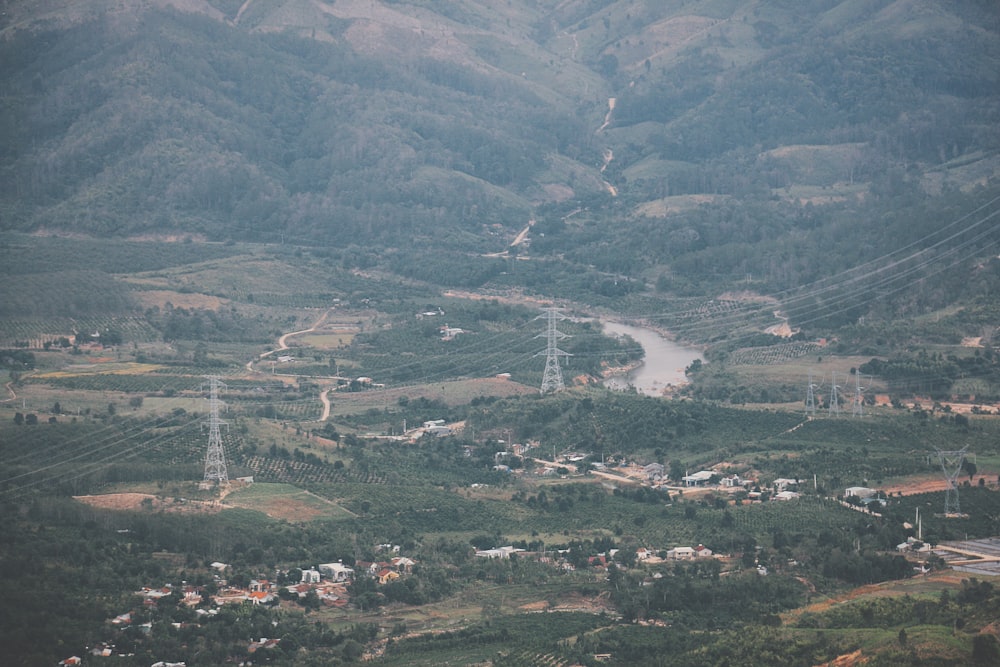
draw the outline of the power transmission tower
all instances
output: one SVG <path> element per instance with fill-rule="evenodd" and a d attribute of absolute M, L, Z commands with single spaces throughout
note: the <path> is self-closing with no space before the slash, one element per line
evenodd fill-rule
<path fill-rule="evenodd" d="M 805 413 L 810 416 L 814 416 L 816 411 L 816 390 L 821 386 L 813 382 L 813 376 L 810 370 L 808 381 Z"/>
<path fill-rule="evenodd" d="M 839 391 L 841 388 L 836 383 L 836 374 L 835 371 L 831 373 L 831 380 L 832 384 L 831 389 L 831 393 L 829 409 L 829 414 L 839 416 L 840 412 L 839 399 Z"/>
<path fill-rule="evenodd" d="M 209 441 L 205 462 L 204 484 L 215 482 L 222 484 L 228 484 L 228 473 L 221 439 L 220 426 L 226 423 L 219 419 L 220 407 L 223 403 L 218 397 L 220 387 L 225 388 L 219 377 L 214 376 L 205 376 L 209 382 L 210 390 L 210 400 Z"/>
<path fill-rule="evenodd" d="M 869 386 L 862 388 L 860 382 L 860 373 L 855 373 L 855 392 L 852 404 L 852 416 L 859 417 L 863 417 L 863 406 L 864 392 L 871 387 Z"/>
<path fill-rule="evenodd" d="M 967 447 L 954 451 L 948 451 L 936 449 L 937 455 L 947 482 L 944 512 L 946 516 L 960 514 L 959 494 L 957 480 L 962 471 L 966 456 Z"/>
<path fill-rule="evenodd" d="M 541 334 L 537 337 L 545 337 L 547 341 L 547 346 L 544 353 L 540 352 L 534 356 L 546 355 L 546 362 L 540 390 L 541 394 L 562 390 L 564 386 L 561 370 L 559 364 L 559 356 L 567 357 L 572 355 L 558 348 L 557 344 L 559 340 L 569 336 L 557 330 L 556 325 L 557 321 L 566 319 L 559 308 L 548 308 L 543 310 L 544 314 L 535 319 L 545 318 L 547 322 L 547 330 L 545 334 Z"/>

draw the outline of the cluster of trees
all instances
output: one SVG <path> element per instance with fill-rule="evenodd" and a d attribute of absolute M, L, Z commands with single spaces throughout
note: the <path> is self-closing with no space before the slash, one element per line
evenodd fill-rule
<path fill-rule="evenodd" d="M 888 384 L 890 393 L 896 396 L 926 395 L 937 400 L 947 399 L 958 393 L 967 394 L 962 398 L 974 398 L 979 401 L 988 402 L 997 399 L 996 392 L 1000 391 L 1000 360 L 991 347 L 981 350 L 977 349 L 972 355 L 960 356 L 923 350 L 913 354 L 902 353 L 887 359 L 874 358 L 858 367 L 859 372 L 883 378 Z M 955 392 L 954 388 L 958 382 L 969 379 L 977 381 L 972 386 L 978 389 L 973 397 L 966 392 Z"/>
<path fill-rule="evenodd" d="M 233 307 L 226 309 L 216 309 L 172 307 L 169 303 L 165 309 L 154 308 L 146 310 L 146 318 L 153 327 L 161 333 L 164 341 L 184 341 L 262 343 L 273 340 L 275 333 L 272 323 L 265 320 L 261 317 L 249 317 Z M 195 359 L 195 363 L 203 363 L 206 359 Z"/>

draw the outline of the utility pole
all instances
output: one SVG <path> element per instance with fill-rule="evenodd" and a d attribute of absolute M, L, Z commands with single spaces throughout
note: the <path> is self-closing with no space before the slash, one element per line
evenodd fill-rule
<path fill-rule="evenodd" d="M 544 394 L 564 389 L 564 384 L 559 363 L 559 356 L 567 357 L 572 355 L 558 348 L 557 343 L 561 339 L 569 336 L 557 330 L 556 325 L 557 321 L 566 319 L 559 308 L 542 309 L 545 314 L 535 319 L 540 319 L 544 317 L 547 321 L 547 330 L 545 334 L 541 334 L 537 337 L 546 337 L 547 345 L 545 352 L 538 353 L 534 356 L 546 355 L 546 361 L 540 393 Z"/>
<path fill-rule="evenodd" d="M 210 400 L 209 441 L 205 462 L 204 484 L 215 482 L 221 485 L 229 482 L 224 452 L 221 439 L 220 426 L 226 423 L 219 419 L 220 406 L 224 403 L 218 398 L 220 386 L 225 388 L 225 384 L 221 382 L 219 376 L 205 376 L 209 382 L 210 390 Z"/>

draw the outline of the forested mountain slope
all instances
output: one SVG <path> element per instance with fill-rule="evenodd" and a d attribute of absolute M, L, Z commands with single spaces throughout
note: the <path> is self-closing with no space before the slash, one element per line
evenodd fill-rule
<path fill-rule="evenodd" d="M 141 3 L 51 0 L 3 3 L 0 47 L 3 66 L 0 153 L 3 228 L 96 235 L 176 235 L 327 246 L 499 252 L 533 219 L 532 255 L 557 259 L 555 271 L 577 264 L 670 290 L 707 291 L 753 275 L 762 291 L 784 290 L 924 237 L 953 212 L 958 215 L 989 200 L 1000 164 L 1000 11 L 988 0 L 867 2 L 824 0 L 778 2 L 581 0 L 528 2 L 320 0 L 151 0 Z"/>

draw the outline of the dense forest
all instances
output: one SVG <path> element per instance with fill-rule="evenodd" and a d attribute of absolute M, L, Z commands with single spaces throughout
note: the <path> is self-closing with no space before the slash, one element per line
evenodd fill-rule
<path fill-rule="evenodd" d="M 712 3 L 511 3 L 495 16 L 472 2 L 427 9 L 420 3 L 385 3 L 370 15 L 329 2 L 323 14 L 297 3 L 192 3 L 191 14 L 167 7 L 74 13 L 11 8 L 0 45 L 6 67 L 2 113 L 3 228 L 105 236 L 167 235 L 328 247 L 353 268 L 378 267 L 450 287 L 517 286 L 611 304 L 654 286 L 667 295 L 711 295 L 747 282 L 755 291 L 786 296 L 790 315 L 812 330 L 873 317 L 907 316 L 994 289 L 999 268 L 985 249 L 996 243 L 992 180 L 997 154 L 997 15 L 987 3 L 966 2 L 944 8 L 922 3 L 904 13 L 886 1 L 859 11 L 841 2 L 817 1 L 789 7 Z M 529 242 L 508 249 L 508 261 L 478 255 L 504 251 L 529 220 L 535 220 Z M 408 11 L 421 16 L 412 43 L 398 43 Z M 872 261 L 866 280 L 847 274 L 835 285 L 821 282 Z M 801 296 L 792 288 L 820 284 Z"/>

